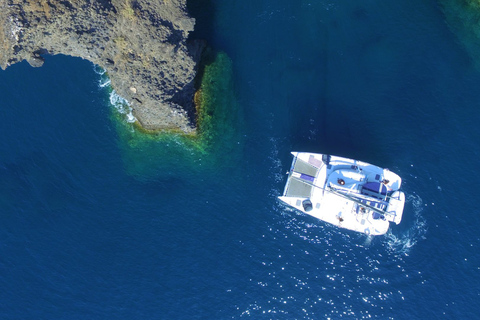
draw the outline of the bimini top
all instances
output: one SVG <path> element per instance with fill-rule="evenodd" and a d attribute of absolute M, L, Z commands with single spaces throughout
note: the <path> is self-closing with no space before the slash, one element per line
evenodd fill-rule
<path fill-rule="evenodd" d="M 362 194 L 367 195 L 369 195 L 373 197 L 377 197 L 380 199 L 386 197 L 387 193 L 387 187 L 384 183 L 378 182 L 368 182 L 363 185 L 362 186 Z"/>
<path fill-rule="evenodd" d="M 401 186 L 401 178 L 396 174 L 386 169 L 363 162 L 346 158 L 321 154 L 300 152 L 292 152 L 294 158 L 292 162 L 283 194 L 279 199 L 288 205 L 298 210 L 339 227 L 371 235 L 384 235 L 388 230 L 390 222 L 400 223 L 404 209 L 405 197 L 404 193 L 399 190 Z"/>

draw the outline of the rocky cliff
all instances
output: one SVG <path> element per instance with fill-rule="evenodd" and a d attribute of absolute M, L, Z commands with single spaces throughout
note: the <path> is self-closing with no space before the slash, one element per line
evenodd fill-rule
<path fill-rule="evenodd" d="M 131 103 L 134 115 L 145 129 L 180 129 L 187 133 L 195 130 L 193 101 L 195 68 L 201 49 L 199 44 L 187 45 L 187 36 L 194 26 L 194 19 L 189 16 L 186 10 L 186 0 L 0 0 L 0 65 L 2 69 L 26 59 L 33 67 L 40 67 L 48 55 L 62 54 L 84 58 L 100 66 L 106 70 L 117 93 Z"/>

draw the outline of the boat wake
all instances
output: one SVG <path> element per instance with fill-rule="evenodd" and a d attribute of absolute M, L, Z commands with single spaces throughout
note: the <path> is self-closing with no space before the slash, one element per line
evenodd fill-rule
<path fill-rule="evenodd" d="M 278 248 L 271 254 L 265 254 L 257 257 L 265 267 L 264 273 L 256 278 L 249 280 L 261 290 L 268 286 L 271 294 L 264 303 L 255 299 L 237 307 L 240 311 L 239 316 L 269 314 L 303 314 L 304 318 L 318 318 L 319 307 L 326 317 L 342 314 L 357 318 L 367 318 L 371 315 L 356 312 L 359 304 L 367 304 L 376 308 L 387 305 L 392 301 L 405 300 L 404 293 L 389 286 L 397 281 L 399 273 L 407 281 L 423 282 L 423 275 L 411 271 L 406 258 L 418 242 L 426 236 L 427 224 L 423 216 L 424 202 L 420 196 L 414 193 L 406 197 L 404 220 L 397 226 L 392 228 L 383 236 L 371 236 L 342 229 L 307 215 L 277 200 L 276 196 L 281 193 L 284 170 L 278 155 L 279 140 L 272 137 L 269 160 L 269 180 L 272 185 L 270 196 L 274 199 L 272 220 L 267 225 L 263 239 L 266 247 L 265 252 L 272 248 Z M 382 318 L 388 317 L 382 309 L 377 314 Z M 298 304 L 302 306 L 301 310 L 295 309 Z M 392 265 L 399 270 L 392 272 Z M 371 289 L 365 290 L 366 285 Z"/>
<path fill-rule="evenodd" d="M 391 252 L 404 255 L 408 255 L 411 249 L 419 240 L 424 239 L 427 230 L 427 226 L 425 218 L 422 215 L 424 205 L 420 196 L 416 194 L 407 196 L 406 204 L 412 206 L 413 210 L 413 223 L 410 228 L 400 234 L 396 234 L 390 229 L 385 236 L 386 238 L 386 245 Z"/>
<path fill-rule="evenodd" d="M 359 246 L 367 248 L 378 242 L 379 239 L 391 254 L 398 257 L 404 256 L 408 256 L 411 250 L 420 240 L 425 239 L 425 235 L 428 229 L 426 221 L 422 214 L 424 206 L 422 198 L 417 193 L 406 197 L 406 209 L 411 206 L 413 213 L 413 220 L 410 227 L 401 231 L 392 231 L 391 227 L 384 237 L 380 236 L 371 236 L 359 235 L 359 237 L 365 237 L 362 243 L 358 242 L 361 239 L 357 237 L 357 242 Z M 277 201 L 276 211 L 286 220 L 282 224 L 288 229 L 295 230 L 295 234 L 301 238 L 312 243 L 322 243 L 333 237 L 339 237 L 351 241 L 354 236 L 347 232 L 339 228 L 325 224 L 320 221 L 312 224 L 308 222 L 308 217 L 284 204 Z M 306 217 L 306 220 L 297 218 L 300 216 Z M 323 236 L 315 233 L 322 232 Z M 312 233 L 312 228 L 317 230 Z M 405 219 L 404 224 L 409 223 Z M 310 236 L 317 234 L 313 238 Z M 280 192 L 277 189 L 276 193 Z"/>
<path fill-rule="evenodd" d="M 278 146 L 281 141 L 278 141 L 279 139 L 271 137 L 269 139 L 269 144 L 270 142 L 273 147 L 269 157 L 269 162 L 271 162 L 271 168 L 270 172 L 273 179 L 275 183 L 279 183 L 283 181 L 284 177 L 284 172 L 282 172 L 282 171 L 284 167 L 281 162 L 279 158 L 279 151 Z M 279 190 L 277 189 L 273 189 L 272 192 L 273 195 L 277 196 L 281 194 Z"/>

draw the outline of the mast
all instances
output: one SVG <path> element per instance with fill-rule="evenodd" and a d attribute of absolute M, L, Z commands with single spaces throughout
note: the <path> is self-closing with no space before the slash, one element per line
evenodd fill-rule
<path fill-rule="evenodd" d="M 306 181 L 292 175 L 292 176 L 289 177 L 292 178 L 303 183 L 308 185 L 319 189 L 325 192 L 327 192 L 354 202 L 359 205 L 369 209 L 378 213 L 382 215 L 386 215 L 384 214 L 390 215 L 390 213 L 367 204 L 361 202 L 356 196 L 352 196 L 345 194 L 342 193 L 330 187 L 327 189 Z M 362 195 L 358 195 L 364 200 L 372 201 L 373 199 L 366 197 Z"/>

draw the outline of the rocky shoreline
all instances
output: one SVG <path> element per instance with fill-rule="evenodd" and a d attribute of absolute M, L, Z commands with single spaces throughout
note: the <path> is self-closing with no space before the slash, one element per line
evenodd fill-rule
<path fill-rule="evenodd" d="M 201 42 L 187 43 L 188 32 L 193 31 L 195 20 L 188 15 L 185 0 L 11 0 L 0 1 L 0 67 L 4 69 L 13 64 L 25 60 L 35 67 L 43 66 L 45 55 L 62 54 L 86 59 L 105 69 L 109 76 L 114 90 L 129 102 L 134 115 L 143 128 L 150 130 L 179 129 L 187 133 L 195 131 L 195 109 L 193 104 L 194 84 L 196 69 L 203 47 Z"/>

